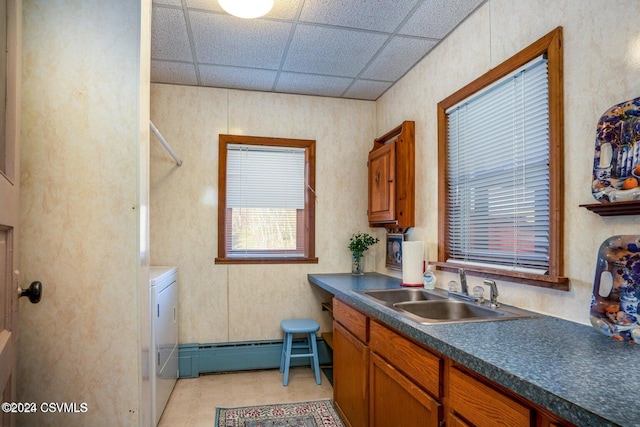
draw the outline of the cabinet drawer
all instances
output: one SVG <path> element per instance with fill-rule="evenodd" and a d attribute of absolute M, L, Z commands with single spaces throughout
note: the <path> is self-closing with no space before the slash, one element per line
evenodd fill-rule
<path fill-rule="evenodd" d="M 342 325 L 356 337 L 364 343 L 368 343 L 368 317 L 345 303 L 334 297 L 333 302 L 333 311 L 334 319 Z"/>
<path fill-rule="evenodd" d="M 383 357 L 389 361 L 399 370 L 435 397 L 440 398 L 442 394 L 440 385 L 441 383 L 442 359 L 395 332 L 374 321 L 370 326 L 370 349 Z"/>
<path fill-rule="evenodd" d="M 530 427 L 532 423 L 532 410 L 506 395 L 492 388 L 468 374 L 453 366 L 449 372 L 449 386 L 450 408 L 451 412 L 458 414 L 467 421 L 478 427 L 493 427 L 497 426 L 514 427 Z"/>

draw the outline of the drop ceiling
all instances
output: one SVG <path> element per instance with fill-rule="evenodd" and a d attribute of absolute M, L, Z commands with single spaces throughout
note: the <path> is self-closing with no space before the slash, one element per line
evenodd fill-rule
<path fill-rule="evenodd" d="M 152 0 L 151 82 L 162 83 L 310 95 L 368 100 L 375 100 L 401 78 L 485 0 L 275 0 L 271 12 L 259 19 L 247 20 L 231 16 L 224 12 L 216 0 Z"/>

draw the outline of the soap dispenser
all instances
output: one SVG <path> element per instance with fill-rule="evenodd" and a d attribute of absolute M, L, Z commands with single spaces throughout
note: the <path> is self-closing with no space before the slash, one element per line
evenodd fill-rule
<path fill-rule="evenodd" d="M 432 269 L 431 265 L 428 265 L 423 277 L 423 285 L 425 289 L 427 289 L 431 290 L 435 289 L 436 279 L 436 277 L 432 270 Z"/>

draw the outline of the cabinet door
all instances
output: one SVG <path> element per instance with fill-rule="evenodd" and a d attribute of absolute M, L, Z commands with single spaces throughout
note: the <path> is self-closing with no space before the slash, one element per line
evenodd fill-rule
<path fill-rule="evenodd" d="M 405 427 L 437 427 L 442 417 L 442 409 L 440 404 L 410 380 L 376 354 L 371 352 L 370 379 L 370 385 L 371 407 L 370 412 L 371 426 L 378 427 L 400 426 Z"/>
<path fill-rule="evenodd" d="M 369 222 L 374 223 L 388 223 L 396 221 L 395 212 L 395 140 L 374 151 L 369 154 L 368 165 L 369 207 L 368 205 Z"/>
<path fill-rule="evenodd" d="M 368 407 L 369 403 L 368 378 L 369 351 L 367 346 L 351 334 L 338 323 L 334 321 L 334 358 L 333 362 L 334 376 L 334 401 L 338 410 L 344 418 L 346 423 L 352 427 L 368 427 Z"/>

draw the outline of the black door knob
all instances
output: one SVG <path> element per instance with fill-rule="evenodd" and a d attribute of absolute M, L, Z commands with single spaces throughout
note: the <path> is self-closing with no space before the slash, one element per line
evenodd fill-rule
<path fill-rule="evenodd" d="M 26 289 L 18 288 L 18 292 L 20 293 L 19 297 L 27 296 L 30 302 L 34 304 L 38 303 L 41 299 L 42 295 L 42 285 L 40 281 L 35 281 Z"/>

